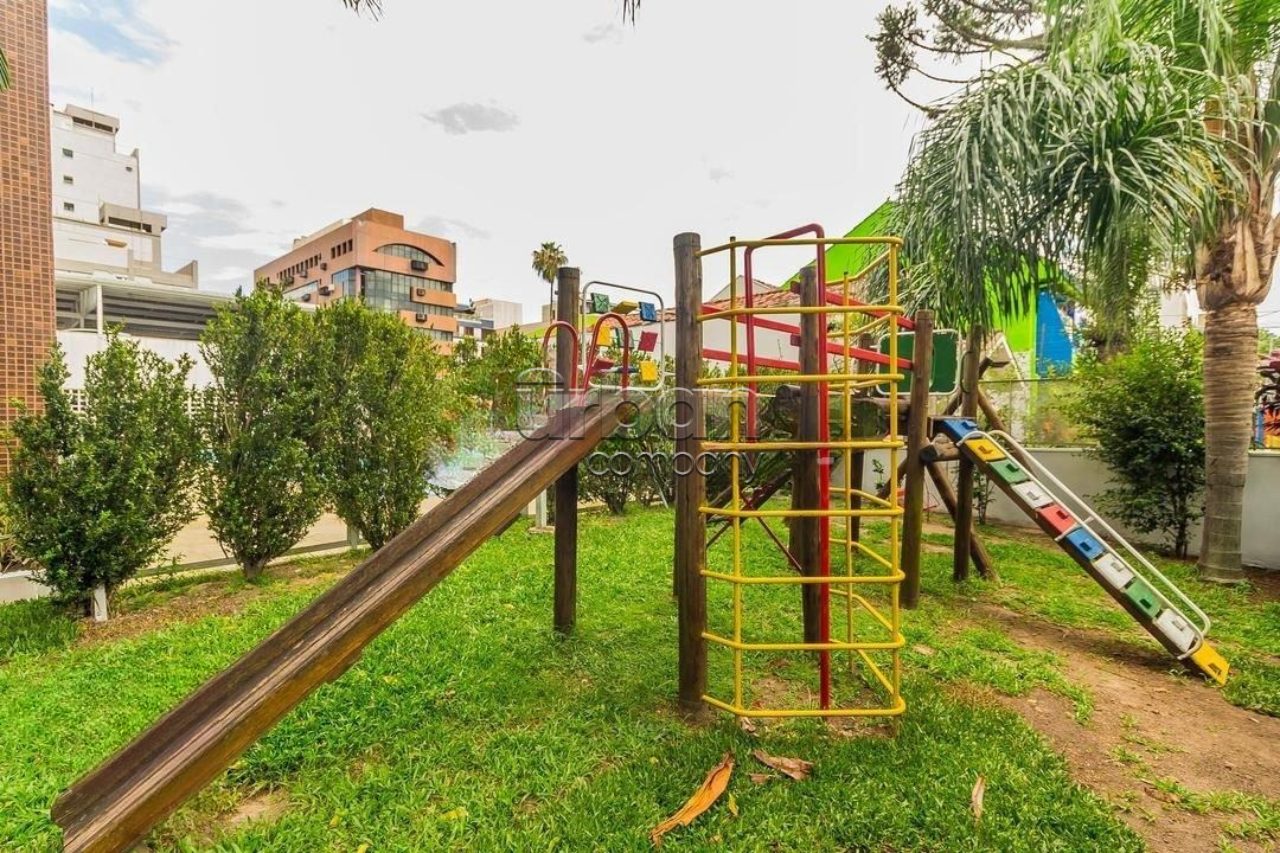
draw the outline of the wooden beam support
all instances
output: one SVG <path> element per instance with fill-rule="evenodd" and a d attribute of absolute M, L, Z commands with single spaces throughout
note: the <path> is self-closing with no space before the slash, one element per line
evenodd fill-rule
<path fill-rule="evenodd" d="M 790 550 L 802 567 L 806 576 L 818 575 L 822 548 L 829 546 L 822 542 L 820 519 L 815 517 L 794 518 L 790 527 Z M 794 454 L 792 508 L 810 510 L 820 509 L 819 452 L 815 451 L 798 451 Z M 825 360 L 819 347 L 820 325 L 826 319 L 821 315 L 810 313 L 801 316 L 800 373 L 813 375 L 823 373 Z M 796 437 L 798 441 L 815 442 L 820 439 L 820 401 L 818 384 L 811 382 L 800 384 L 800 404 Z M 804 642 L 815 643 L 821 640 L 819 604 L 820 590 L 816 584 L 801 584 L 800 588 L 802 600 Z M 799 288 L 802 306 L 820 306 L 822 298 L 814 269 L 807 266 L 801 273 Z"/>
<path fill-rule="evenodd" d="M 969 459 L 962 457 L 958 464 L 955 521 L 955 539 L 953 557 L 953 581 L 963 581 L 969 577 L 969 557 L 972 535 L 974 501 L 975 467 Z M 975 324 L 970 330 L 962 365 L 960 390 L 962 397 L 960 412 L 962 417 L 976 418 L 978 410 L 979 355 L 982 347 L 982 328 Z"/>
<path fill-rule="evenodd" d="M 704 635 L 707 618 L 705 566 L 706 526 L 699 510 L 705 499 L 706 484 L 698 463 L 705 431 L 705 411 L 698 385 L 702 356 L 701 324 L 697 322 L 702 302 L 702 276 L 699 234 L 683 233 L 674 237 L 676 326 L 675 331 L 675 451 L 674 466 L 676 470 L 675 571 L 678 611 L 678 698 L 682 707 L 689 712 L 703 711 L 707 677 L 707 650 Z"/>
<path fill-rule="evenodd" d="M 559 634 L 567 636 L 572 633 L 576 622 L 578 506 L 579 498 L 578 467 L 574 466 L 563 474 L 555 483 L 553 628 Z M 572 267 L 560 267 L 557 274 L 557 318 L 578 327 L 580 271 Z M 557 330 L 556 369 L 567 399 L 577 379 L 573 376 L 576 354 L 573 338 L 568 329 L 562 327 Z"/>
<path fill-rule="evenodd" d="M 905 576 L 901 588 L 900 602 L 904 608 L 913 609 L 918 606 L 920 591 L 921 551 L 925 497 L 924 466 L 921 454 L 928 442 L 928 404 L 933 343 L 933 316 L 931 311 L 922 310 L 915 313 L 914 369 L 907 420 L 905 475 L 905 501 L 902 536 L 901 567 Z"/>
<path fill-rule="evenodd" d="M 954 521 L 957 515 L 957 496 L 945 469 L 938 463 L 928 463 L 925 467 L 939 496 Z M 989 577 L 992 572 L 992 561 L 976 531 L 971 531 L 968 541 L 969 556 L 982 577 Z"/>

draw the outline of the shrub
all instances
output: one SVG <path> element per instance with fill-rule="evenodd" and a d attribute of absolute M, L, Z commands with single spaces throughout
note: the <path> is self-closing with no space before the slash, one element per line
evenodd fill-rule
<path fill-rule="evenodd" d="M 471 406 L 488 408 L 492 426 L 499 429 L 513 429 L 517 427 L 520 401 L 518 381 L 522 372 L 543 365 L 539 342 L 520 332 L 519 327 L 512 327 L 487 339 L 481 352 L 474 339 L 464 338 L 455 345 L 453 356 L 453 371 L 458 391 Z"/>
<path fill-rule="evenodd" d="M 411 329 L 393 315 L 371 311 L 356 300 L 343 300 L 317 314 L 316 374 L 321 385 L 319 414 L 324 427 L 322 450 L 327 489 L 339 515 L 377 549 L 415 520 L 430 475 L 453 436 L 459 407 L 450 383 L 442 380 L 449 361 L 435 351 L 430 339 Z"/>
<path fill-rule="evenodd" d="M 1204 484 L 1204 411 L 1202 373 L 1203 343 L 1200 334 L 1191 330 L 1163 330 L 1150 327 L 1136 331 L 1127 351 L 1107 359 L 1086 352 L 1077 368 L 1078 391 L 1067 408 L 1098 444 L 1098 455 L 1115 476 L 1115 485 L 1097 496 L 1099 505 L 1138 532 L 1162 534 L 1179 557 L 1187 556 L 1189 529 L 1202 513 L 1200 497 Z"/>
<path fill-rule="evenodd" d="M 202 336 L 200 349 L 214 381 L 204 392 L 197 419 L 208 455 L 207 471 L 200 481 L 200 502 L 218 543 L 240 564 L 248 580 L 257 578 L 269 561 L 287 552 L 319 517 L 325 500 L 318 447 L 317 386 L 309 370 L 313 322 L 300 308 L 261 286 L 250 296 L 239 295 L 232 306 L 220 308 Z"/>
<path fill-rule="evenodd" d="M 38 386 L 43 405 L 38 412 L 24 411 L 12 427 L 19 444 L 14 451 L 5 507 L 16 551 L 33 565 L 39 580 L 53 589 L 60 600 L 86 605 L 96 587 L 105 586 L 109 597 L 119 585 L 153 563 L 173 536 L 192 516 L 191 488 L 197 471 L 198 442 L 187 408 L 186 380 L 193 363 L 187 358 L 172 363 L 111 331 L 105 348 L 87 359 L 83 414 L 76 413 L 64 384 L 68 375 L 61 349 L 55 345 L 48 361 L 39 369 Z"/>

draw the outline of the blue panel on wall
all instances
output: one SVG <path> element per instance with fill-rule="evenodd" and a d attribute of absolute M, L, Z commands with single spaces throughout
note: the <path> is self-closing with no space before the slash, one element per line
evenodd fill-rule
<path fill-rule="evenodd" d="M 1038 376 L 1045 377 L 1054 372 L 1066 372 L 1072 367 L 1073 347 L 1057 305 L 1049 292 L 1041 291 L 1038 297 L 1036 370 Z"/>

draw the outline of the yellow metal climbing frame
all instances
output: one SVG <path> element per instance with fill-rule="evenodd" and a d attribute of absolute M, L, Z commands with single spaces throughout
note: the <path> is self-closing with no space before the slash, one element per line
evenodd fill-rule
<path fill-rule="evenodd" d="M 699 322 L 727 321 L 731 329 L 727 375 L 704 378 L 700 386 L 729 390 L 731 411 L 728 441 L 705 441 L 703 452 L 728 452 L 731 487 L 728 507 L 701 506 L 703 517 L 725 518 L 732 529 L 728 567 L 712 567 L 710 551 L 703 574 L 709 582 L 729 585 L 732 627 L 728 636 L 709 629 L 702 635 L 708 643 L 727 649 L 732 659 L 732 697 L 717 696 L 714 677 L 704 701 L 736 715 L 766 718 L 895 716 L 903 713 L 900 652 L 904 644 L 899 603 L 901 508 L 894 488 L 887 500 L 863 490 L 854 481 L 853 454 L 876 450 L 887 451 L 887 477 L 894 478 L 905 442 L 899 432 L 899 383 L 903 380 L 898 339 L 903 311 L 898 303 L 898 239 L 893 237 L 813 238 L 732 241 L 703 251 L 701 257 L 728 253 L 730 308 L 706 309 Z M 822 306 L 743 307 L 738 290 L 739 253 L 744 253 L 749 274 L 750 251 L 775 246 L 812 246 L 817 251 L 821 278 L 825 251 L 835 245 L 860 245 L 879 252 L 864 269 L 835 281 L 820 281 L 822 296 L 839 293 L 841 305 L 825 298 Z M 739 403 L 747 389 L 757 381 L 817 384 L 830 402 L 839 401 L 843 421 L 840 441 L 766 441 L 744 435 Z M 824 450 L 833 468 L 837 458 L 843 461 L 840 483 L 831 485 L 827 508 L 798 510 L 780 507 L 749 507 L 744 500 L 744 453 Z M 753 375 L 744 360 L 737 331 L 743 317 L 811 315 L 817 314 L 837 343 L 820 362 L 828 367 L 817 373 Z M 802 517 L 829 518 L 830 574 L 781 574 L 749 565 L 744 552 L 744 528 L 753 519 L 794 519 Z M 831 605 L 830 629 L 825 642 L 763 642 L 763 626 L 752 640 L 746 628 L 744 593 L 753 588 L 821 584 Z M 782 653 L 803 652 L 824 655 L 833 686 L 827 708 L 818 701 L 795 701 L 795 707 L 776 707 L 782 703 L 745 683 L 744 656 L 754 652 L 769 653 L 775 665 Z M 883 388 L 888 428 L 882 435 L 855 437 L 854 406 L 859 390 Z M 866 334 L 887 336 L 888 367 L 879 373 L 855 368 L 857 340 Z M 875 274 L 886 284 L 887 300 L 881 305 L 855 303 L 853 288 Z M 869 538 L 861 522 L 866 518 L 882 522 Z M 810 699 L 790 692 L 785 699 Z M 843 615 L 843 625 L 837 625 L 836 612 Z M 847 667 L 832 665 L 847 658 Z"/>

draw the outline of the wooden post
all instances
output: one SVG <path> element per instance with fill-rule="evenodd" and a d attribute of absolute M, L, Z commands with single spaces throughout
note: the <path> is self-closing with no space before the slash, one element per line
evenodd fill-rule
<path fill-rule="evenodd" d="M 954 520 L 957 514 L 957 499 L 955 491 L 941 463 L 929 462 L 925 466 L 937 492 L 948 512 Z M 969 555 L 982 577 L 989 577 L 993 576 L 992 561 L 976 531 L 971 531 L 969 538 Z"/>
<path fill-rule="evenodd" d="M 915 327 L 912 380 L 908 412 L 905 470 L 905 504 L 902 537 L 901 565 L 904 576 L 900 599 L 902 607 L 912 609 L 918 605 L 920 589 L 921 549 L 925 493 L 924 468 L 921 453 L 929 441 L 928 430 L 928 410 L 931 375 L 933 315 L 930 311 L 922 310 L 915 313 L 914 322 Z"/>
<path fill-rule="evenodd" d="M 573 466 L 555 482 L 554 548 L 555 556 L 553 622 L 554 630 L 561 635 L 572 634 L 576 618 L 577 542 L 579 486 L 577 466 Z M 557 274 L 558 293 L 557 318 L 578 327 L 580 272 L 578 268 L 560 267 Z M 575 380 L 573 376 L 576 357 L 572 335 L 564 327 L 557 329 L 556 370 L 567 400 Z M 561 436 L 558 440 L 573 440 L 573 436 Z"/>
<path fill-rule="evenodd" d="M 953 578 L 956 582 L 968 579 L 972 534 L 975 468 L 973 463 L 963 455 L 958 464 L 955 521 L 955 534 L 953 560 Z M 979 362 L 982 346 L 982 330 L 980 326 L 974 325 L 969 332 L 961 376 L 961 417 L 976 418 L 978 410 L 978 396 Z"/>
<path fill-rule="evenodd" d="M 702 358 L 702 337 L 699 316 L 702 298 L 702 277 L 699 234 L 683 233 L 674 237 L 676 326 L 675 333 L 675 468 L 676 472 L 675 567 L 678 587 L 677 592 L 679 642 L 678 655 L 678 699 L 685 711 L 702 711 L 707 678 L 707 652 L 704 634 L 707 619 L 706 580 L 704 576 L 706 528 L 700 510 L 705 498 L 706 483 L 698 462 L 705 429 L 705 414 L 698 383 Z"/>
<path fill-rule="evenodd" d="M 808 576 L 818 575 L 822 548 L 829 546 L 821 540 L 819 519 L 815 517 L 800 517 L 793 520 L 790 530 L 790 550 Z M 816 450 L 794 452 L 793 475 L 793 508 L 807 510 L 820 509 L 819 454 Z M 802 314 L 799 354 L 800 373 L 810 375 L 822 373 L 825 359 L 819 349 L 820 324 L 826 321 L 820 314 Z M 819 387 L 817 383 L 805 382 L 800 384 L 800 400 L 796 436 L 798 441 L 815 442 L 820 439 L 819 414 L 820 410 Z M 819 609 L 820 591 L 816 584 L 801 584 L 804 642 L 814 643 L 821 641 L 820 613 Z M 815 270 L 807 266 L 801 273 L 800 284 L 801 305 L 806 306 L 823 305 Z"/>

